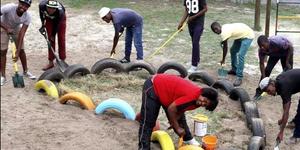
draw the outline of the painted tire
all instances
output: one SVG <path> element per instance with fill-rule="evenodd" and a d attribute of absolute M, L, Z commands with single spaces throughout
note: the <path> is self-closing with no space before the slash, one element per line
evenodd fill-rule
<path fill-rule="evenodd" d="M 152 132 L 151 139 L 151 141 L 158 141 L 160 144 L 162 150 L 175 150 L 175 148 L 173 142 L 171 138 L 168 134 L 167 132 L 160 130 Z"/>
<path fill-rule="evenodd" d="M 96 107 L 95 112 L 97 114 L 102 114 L 108 109 L 113 109 L 117 110 L 122 113 L 125 117 L 126 119 L 133 120 L 135 119 L 135 113 L 133 109 L 126 101 L 116 98 L 111 98 L 102 102 Z"/>
<path fill-rule="evenodd" d="M 150 64 L 146 62 L 132 62 L 134 63 L 129 63 L 125 68 L 126 72 L 128 73 L 136 69 L 141 68 L 146 70 L 150 73 L 148 74 L 154 75 L 156 73 L 156 69 Z"/>
<path fill-rule="evenodd" d="M 57 98 L 59 97 L 58 91 L 54 83 L 48 80 L 42 80 L 38 81 L 35 85 L 35 89 L 39 92 L 46 92 L 46 94 L 52 97 Z"/>
<path fill-rule="evenodd" d="M 185 67 L 182 65 L 176 62 L 167 62 L 163 64 L 159 67 L 159 68 L 157 72 L 158 73 L 162 73 L 166 72 L 166 71 L 171 69 L 175 70 L 181 74 L 179 75 L 183 78 L 185 78 L 188 74 L 188 73 Z"/>
<path fill-rule="evenodd" d="M 205 84 L 209 86 L 213 85 L 215 82 L 215 81 L 207 72 L 201 71 L 203 72 L 196 72 L 189 75 L 188 78 L 193 81 L 197 81 L 199 79 Z"/>
<path fill-rule="evenodd" d="M 265 147 L 265 145 L 262 137 L 258 136 L 253 136 L 253 138 L 252 136 L 249 144 L 247 150 L 263 150 Z"/>
<path fill-rule="evenodd" d="M 212 87 L 217 89 L 219 88 L 223 90 L 229 95 L 230 93 L 234 88 L 233 84 L 227 80 L 219 80 L 215 82 L 212 86 Z"/>
<path fill-rule="evenodd" d="M 65 75 L 59 70 L 60 69 L 56 67 L 48 70 L 47 70 L 39 77 L 38 81 L 43 80 L 50 80 L 50 81 L 59 83 L 61 80 L 65 79 Z"/>
<path fill-rule="evenodd" d="M 73 100 L 80 103 L 80 105 L 87 109 L 88 110 L 94 110 L 95 108 L 95 106 L 91 98 L 84 94 L 79 92 L 70 92 L 72 93 L 68 93 L 62 96 L 59 100 L 60 103 L 62 104 L 66 104 L 67 101 L 72 100 Z"/>
<path fill-rule="evenodd" d="M 74 64 L 76 65 L 72 65 L 65 69 L 67 70 L 64 71 L 64 75 L 68 78 L 71 78 L 78 75 L 83 76 L 89 74 L 90 74 L 90 72 L 87 68 L 80 64 Z"/>
<path fill-rule="evenodd" d="M 157 120 L 155 125 L 152 130 L 153 131 L 161 130 L 160 129 L 160 124 L 159 120 Z M 136 114 L 135 120 L 138 122 L 140 122 L 141 118 L 141 113 L 140 112 Z"/>
<path fill-rule="evenodd" d="M 252 118 L 251 120 L 252 124 L 251 122 L 252 126 L 252 130 L 253 136 L 258 136 L 263 138 L 264 144 L 266 141 L 266 135 L 264 126 L 263 121 L 261 118 Z"/>
<path fill-rule="evenodd" d="M 93 74 L 97 74 L 101 73 L 104 69 L 110 68 L 115 69 L 116 73 L 125 72 L 125 69 L 123 65 L 118 60 L 111 58 L 106 58 L 101 60 L 100 60 L 93 65 L 91 69 L 91 73 Z"/>
<path fill-rule="evenodd" d="M 247 125 L 251 130 L 252 124 L 252 123 L 251 119 L 254 118 L 259 118 L 259 114 L 258 109 L 256 103 L 252 101 L 247 101 L 249 102 L 245 102 L 244 104 L 246 119 Z"/>

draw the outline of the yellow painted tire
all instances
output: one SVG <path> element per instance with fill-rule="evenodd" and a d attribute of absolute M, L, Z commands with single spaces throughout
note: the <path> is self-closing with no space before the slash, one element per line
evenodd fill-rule
<path fill-rule="evenodd" d="M 65 104 L 68 100 L 73 100 L 79 102 L 81 105 L 82 106 L 88 110 L 94 110 L 95 108 L 95 106 L 91 98 L 84 94 L 79 92 L 70 92 L 72 93 L 68 93 L 62 96 L 59 100 L 59 101 L 61 104 Z"/>
<path fill-rule="evenodd" d="M 171 138 L 168 134 L 167 132 L 161 130 L 157 130 L 157 131 L 152 132 L 151 139 L 151 141 L 158 141 L 160 144 L 162 150 L 175 150 L 175 148 L 173 142 Z"/>
<path fill-rule="evenodd" d="M 46 92 L 46 94 L 52 97 L 57 98 L 59 97 L 58 91 L 54 83 L 48 80 L 42 80 L 38 81 L 35 85 L 35 89 L 40 92 L 42 91 Z"/>

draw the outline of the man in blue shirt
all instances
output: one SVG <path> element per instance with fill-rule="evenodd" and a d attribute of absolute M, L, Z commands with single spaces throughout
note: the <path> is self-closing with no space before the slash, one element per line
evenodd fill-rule
<path fill-rule="evenodd" d="M 130 58 L 132 42 L 132 39 L 134 39 L 134 44 L 136 48 L 137 54 L 137 60 L 143 60 L 143 52 L 142 37 L 143 19 L 141 15 L 134 11 L 126 8 L 118 8 L 110 9 L 106 7 L 102 7 L 104 8 L 101 8 L 99 12 L 98 12 L 100 16 L 105 22 L 110 23 L 111 20 L 114 26 L 115 32 L 115 33 L 113 41 L 113 46 L 111 51 L 111 55 L 115 53 L 115 49 L 121 35 L 118 34 L 122 34 L 124 30 L 125 27 L 126 29 L 125 46 L 125 57 L 119 62 L 123 63 L 127 63 L 130 62 Z"/>

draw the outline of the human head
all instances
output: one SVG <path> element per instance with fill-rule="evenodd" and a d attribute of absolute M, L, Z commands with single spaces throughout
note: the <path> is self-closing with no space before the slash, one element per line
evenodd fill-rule
<path fill-rule="evenodd" d="M 202 92 L 197 101 L 197 105 L 203 106 L 207 109 L 206 110 L 212 111 L 217 107 L 218 103 L 218 95 L 217 91 L 211 88 L 204 88 L 203 87 Z"/>
<path fill-rule="evenodd" d="M 257 42 L 258 45 L 260 49 L 265 50 L 265 51 L 269 49 L 269 41 L 267 37 L 267 36 L 262 35 L 258 37 Z"/>
<path fill-rule="evenodd" d="M 214 22 L 211 24 L 211 28 L 213 32 L 217 34 L 221 34 L 221 26 L 218 22 Z"/>
<path fill-rule="evenodd" d="M 19 0 L 19 3 L 17 9 L 17 13 L 22 15 L 25 11 L 26 12 L 31 5 L 31 2 L 33 1 L 29 0 Z"/>
<path fill-rule="evenodd" d="M 98 14 L 99 14 L 101 19 L 108 23 L 112 20 L 112 17 L 110 13 L 110 8 L 106 7 L 102 7 L 99 11 Z"/>
<path fill-rule="evenodd" d="M 48 0 L 46 4 L 46 9 L 47 11 L 50 15 L 54 14 L 59 7 L 59 3 L 55 0 Z"/>
<path fill-rule="evenodd" d="M 270 95 L 271 95 L 275 96 L 276 94 L 276 92 L 275 81 L 268 77 L 264 77 L 266 78 L 262 79 L 259 85 L 260 89 L 265 92 L 266 92 Z"/>

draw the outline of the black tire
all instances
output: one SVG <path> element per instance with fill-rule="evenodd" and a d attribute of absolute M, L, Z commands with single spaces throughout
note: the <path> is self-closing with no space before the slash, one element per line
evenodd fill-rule
<path fill-rule="evenodd" d="M 266 135 L 264 126 L 263 121 L 261 118 L 252 118 L 251 121 L 252 130 L 253 136 L 258 136 L 263 138 L 264 143 L 266 143 Z"/>
<path fill-rule="evenodd" d="M 242 88 L 235 88 L 230 92 L 229 97 L 230 98 L 233 100 L 237 101 L 238 100 L 240 101 L 242 110 L 244 111 L 244 103 L 251 100 L 250 97 L 246 91 L 247 90 L 245 90 Z"/>
<path fill-rule="evenodd" d="M 123 65 L 118 60 L 111 58 L 107 58 L 100 60 L 93 65 L 91 69 L 91 73 L 93 74 L 97 74 L 101 73 L 104 69 L 111 68 L 115 69 L 117 73 L 121 72 L 125 72 L 125 69 Z"/>
<path fill-rule="evenodd" d="M 39 77 L 38 81 L 41 80 L 50 80 L 50 81 L 59 83 L 61 80 L 65 79 L 65 75 L 61 72 L 59 68 L 56 67 L 48 70 L 47 70 Z"/>
<path fill-rule="evenodd" d="M 188 73 L 185 67 L 182 65 L 176 62 L 167 62 L 163 64 L 158 68 L 157 73 L 163 73 L 167 71 L 168 70 L 173 69 L 180 73 L 180 75 L 183 79 L 184 78 L 188 75 Z"/>
<path fill-rule="evenodd" d="M 148 74 L 154 75 L 156 73 L 156 69 L 149 63 L 145 62 L 132 62 L 134 63 L 129 63 L 125 68 L 126 72 L 128 73 L 137 69 L 140 69 L 141 68 L 146 70 L 150 73 Z"/>
<path fill-rule="evenodd" d="M 189 75 L 188 78 L 193 81 L 197 81 L 199 79 L 205 84 L 209 86 L 213 85 L 215 81 L 207 72 L 202 71 L 200 72 L 196 72 Z"/>
<path fill-rule="evenodd" d="M 234 88 L 233 84 L 227 80 L 219 80 L 215 82 L 212 86 L 214 88 L 218 89 L 218 88 L 222 89 L 229 95 L 230 93 Z"/>
<path fill-rule="evenodd" d="M 251 129 L 252 127 L 252 120 L 250 119 L 254 118 L 258 118 L 260 117 L 259 114 L 258 109 L 256 103 L 252 101 L 247 101 L 249 102 L 245 102 L 244 104 L 246 119 L 247 126 Z"/>
<path fill-rule="evenodd" d="M 265 146 L 265 144 L 263 138 L 259 136 L 253 136 L 253 138 L 252 136 L 249 144 L 247 150 L 264 150 Z"/>
<path fill-rule="evenodd" d="M 72 65 L 65 69 L 67 70 L 64 71 L 64 75 L 68 78 L 71 78 L 76 75 L 84 76 L 85 75 L 90 74 L 90 72 L 87 68 L 80 64 L 75 64 L 73 65 Z"/>

